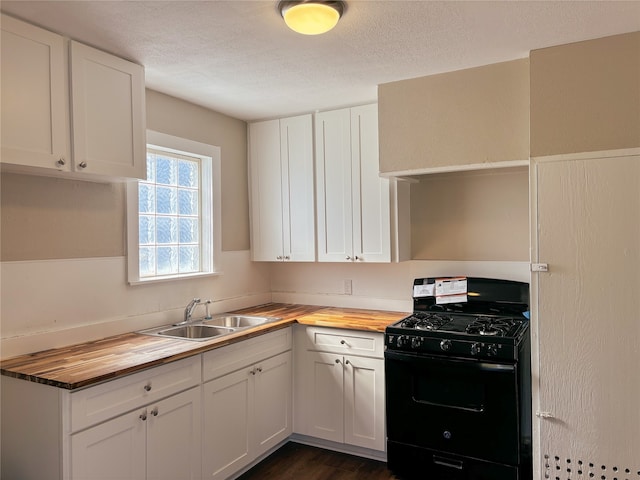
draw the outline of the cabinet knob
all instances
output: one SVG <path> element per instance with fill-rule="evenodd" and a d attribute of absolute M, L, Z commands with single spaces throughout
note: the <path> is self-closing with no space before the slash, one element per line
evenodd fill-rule
<path fill-rule="evenodd" d="M 283 258 L 286 260 L 290 260 L 290 255 L 289 257 L 288 255 Z"/>
<path fill-rule="evenodd" d="M 351 260 L 352 260 L 351 256 L 346 256 L 346 260 L 350 261 Z"/>
<path fill-rule="evenodd" d="M 340 359 L 335 359 L 335 363 L 338 364 L 342 363 L 341 362 Z"/>
<path fill-rule="evenodd" d="M 157 417 L 159 412 L 158 409 L 158 407 L 154 407 L 151 412 L 151 414 L 155 417 Z"/>
<path fill-rule="evenodd" d="M 147 419 L 147 412 L 145 409 L 139 416 L 139 417 L 142 421 L 146 421 Z"/>
<path fill-rule="evenodd" d="M 341 346 L 342 345 L 350 346 L 349 345 L 346 341 L 347 340 L 342 339 L 340 342 Z"/>
<path fill-rule="evenodd" d="M 84 161 L 83 161 L 78 164 L 78 167 L 83 169 L 87 167 L 87 163 Z"/>
<path fill-rule="evenodd" d="M 346 365 L 350 365 L 352 363 L 348 360 L 346 360 L 345 363 Z"/>
<path fill-rule="evenodd" d="M 276 256 L 277 260 L 281 260 L 284 258 L 281 256 L 277 256 L 277 258 Z"/>
<path fill-rule="evenodd" d="M 255 370 L 259 373 L 261 373 L 263 371 L 262 367 L 259 367 Z"/>
<path fill-rule="evenodd" d="M 66 163 L 64 159 L 64 158 L 61 157 L 56 161 L 56 165 L 60 167 L 64 166 Z"/>
<path fill-rule="evenodd" d="M 147 392 L 151 391 L 152 387 L 151 383 L 150 382 L 148 383 L 143 387 L 146 392 Z"/>

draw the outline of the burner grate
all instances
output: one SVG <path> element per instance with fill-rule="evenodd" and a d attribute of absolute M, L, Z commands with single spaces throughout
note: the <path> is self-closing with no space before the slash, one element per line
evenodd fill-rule
<path fill-rule="evenodd" d="M 466 333 L 471 334 L 487 336 L 499 336 L 501 337 L 508 336 L 514 326 L 514 321 L 507 318 L 486 318 L 478 317 L 466 327 Z"/>
<path fill-rule="evenodd" d="M 411 328 L 421 330 L 426 330 L 431 331 L 440 329 L 452 320 L 450 317 L 444 315 L 432 313 L 416 312 L 401 323 L 401 326 L 405 328 Z"/>

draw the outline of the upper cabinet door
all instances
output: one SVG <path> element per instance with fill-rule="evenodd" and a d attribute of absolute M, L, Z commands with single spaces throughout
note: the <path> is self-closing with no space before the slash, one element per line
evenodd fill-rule
<path fill-rule="evenodd" d="M 350 261 L 353 256 L 353 226 L 351 144 L 351 125 L 350 108 L 335 111 L 321 112 L 316 115 L 316 166 L 318 233 L 318 261 L 339 262 Z"/>
<path fill-rule="evenodd" d="M 283 228 L 283 245 L 285 260 L 296 261 L 315 261 L 314 176 L 312 115 L 304 115 L 296 117 L 281 119 L 280 124 L 282 180 Z"/>
<path fill-rule="evenodd" d="M 63 37 L 7 16 L 2 15 L 1 56 L 2 60 L 1 79 L 2 112 L 1 121 L 2 163 L 40 167 L 50 169 L 66 170 L 70 168 L 67 90 L 64 49 L 65 44 Z"/>
<path fill-rule="evenodd" d="M 311 114 L 301 116 L 253 123 L 249 125 L 249 158 L 251 201 L 251 218 L 252 260 L 257 261 L 315 261 L 314 194 L 312 120 Z"/>
<path fill-rule="evenodd" d="M 77 171 L 119 177 L 146 178 L 145 101 L 144 78 L 144 70 L 141 66 L 76 42 L 71 42 L 71 83 L 74 167 Z"/>
<path fill-rule="evenodd" d="M 360 260 L 370 262 L 391 262 L 390 182 L 388 178 L 380 178 L 379 173 L 378 130 L 378 115 L 377 104 L 351 108 L 351 133 L 353 204 L 353 255 Z"/>
<path fill-rule="evenodd" d="M 271 120 L 250 124 L 248 133 L 249 139 L 249 162 L 251 205 L 251 252 L 253 261 L 277 261 L 283 256 L 283 214 L 281 178 L 280 139 L 280 131 L 279 120 Z"/>

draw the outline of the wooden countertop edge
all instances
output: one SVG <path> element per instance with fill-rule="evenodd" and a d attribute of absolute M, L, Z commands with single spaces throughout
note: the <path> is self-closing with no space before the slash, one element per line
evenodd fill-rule
<path fill-rule="evenodd" d="M 383 332 L 387 326 L 407 316 L 408 312 L 398 312 L 287 304 L 266 304 L 239 310 L 232 313 L 272 316 L 282 318 L 281 320 L 204 342 L 198 342 L 150 336 L 132 332 L 71 346 L 53 349 L 3 360 L 1 364 L 1 373 L 6 376 L 70 390 L 86 387 L 192 356 L 287 327 L 295 323 L 311 326 L 348 329 L 375 332 Z M 55 372 L 68 372 L 65 377 L 72 376 L 69 360 L 77 356 L 81 364 L 77 367 L 80 373 L 92 360 L 98 364 L 107 356 L 106 351 L 110 349 L 126 351 L 107 355 L 116 358 L 130 357 L 130 365 L 124 366 L 120 365 L 106 371 L 90 376 L 78 374 L 80 378 L 76 381 L 57 380 Z M 50 367 L 33 370 L 35 365 L 42 364 L 47 365 L 47 359 L 55 362 Z M 102 356 L 98 355 L 94 358 L 84 358 L 94 351 L 99 352 L 105 350 Z M 140 344 L 131 351 L 125 349 L 129 344 Z M 60 367 L 59 362 L 68 362 Z"/>

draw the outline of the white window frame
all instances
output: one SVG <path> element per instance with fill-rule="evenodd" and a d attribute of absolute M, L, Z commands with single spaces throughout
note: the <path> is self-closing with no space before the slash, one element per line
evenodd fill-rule
<path fill-rule="evenodd" d="M 194 278 L 221 274 L 218 269 L 220 264 L 221 244 L 221 164 L 220 147 L 206 144 L 158 132 L 147 130 L 147 148 L 182 155 L 199 157 L 201 161 L 201 179 L 211 178 L 211 182 L 201 181 L 202 198 L 200 215 L 202 220 L 201 245 L 201 262 L 202 268 L 200 272 L 146 277 L 140 277 L 139 270 L 139 242 L 138 181 L 129 181 L 127 187 L 127 265 L 128 283 L 132 285 L 171 281 L 188 278 Z"/>

